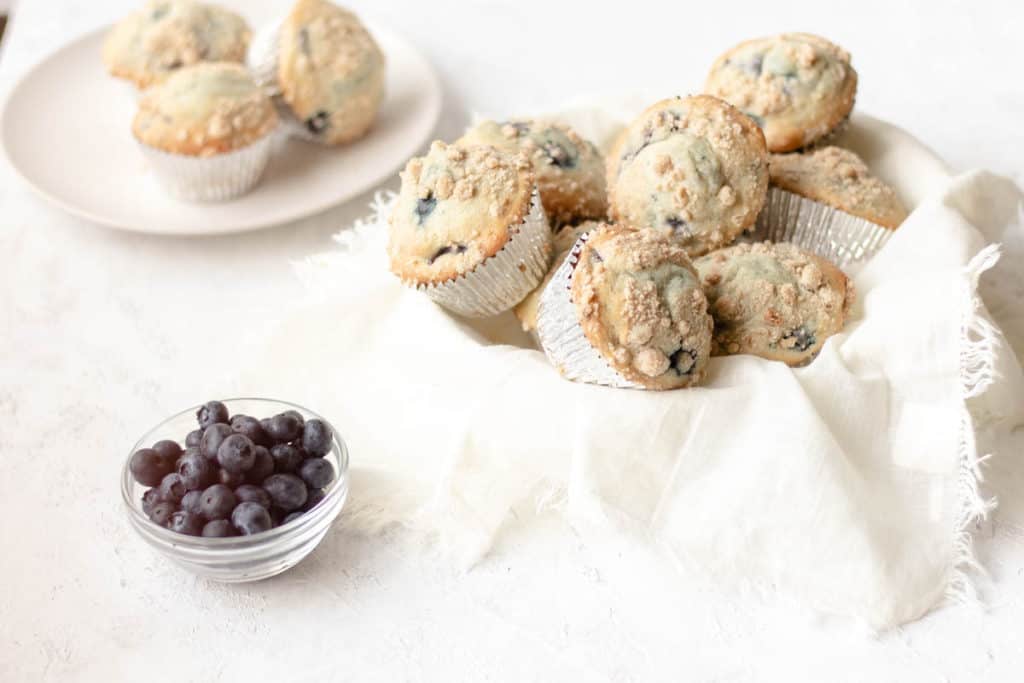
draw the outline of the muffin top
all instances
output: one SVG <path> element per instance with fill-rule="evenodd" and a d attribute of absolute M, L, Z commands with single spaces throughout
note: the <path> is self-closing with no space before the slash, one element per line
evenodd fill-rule
<path fill-rule="evenodd" d="M 232 151 L 246 146 L 271 133 L 277 124 L 277 116 L 273 105 L 262 89 L 258 87 L 244 67 L 233 63 L 201 63 L 175 72 L 160 85 L 147 90 L 142 96 L 132 127 L 135 137 L 144 144 L 167 152 L 204 157 Z"/>
<path fill-rule="evenodd" d="M 851 66 L 849 53 L 821 37 L 803 33 L 788 33 L 744 42 L 728 51 L 716 60 L 706 81 L 706 91 L 731 103 L 755 119 L 763 128 L 769 152 L 786 152 L 808 145 L 829 133 L 848 116 L 853 107 L 857 84 L 857 73 Z"/>
<path fill-rule="evenodd" d="M 484 121 L 468 131 L 460 141 L 466 144 L 486 144 L 507 152 L 523 151 L 532 162 L 537 178 L 537 184 L 545 211 L 555 226 L 579 220 L 602 218 L 606 215 L 607 207 L 603 158 L 593 143 L 581 137 L 571 127 L 551 121 L 522 119 L 504 122 Z"/>
<path fill-rule="evenodd" d="M 896 229 L 907 216 L 907 212 L 893 188 L 873 175 L 861 158 L 851 151 L 837 147 L 831 146 L 800 154 L 774 154 L 770 156 L 769 167 L 771 184 L 888 228 Z"/>
<path fill-rule="evenodd" d="M 405 281 L 423 284 L 439 284 L 471 270 L 504 247 L 530 211 L 535 179 L 530 164 L 523 154 L 508 155 L 488 146 L 461 146 L 435 141 L 426 156 L 411 159 L 401 174 L 401 187 L 398 198 L 389 220 L 389 238 L 388 251 L 392 271 Z"/>
<path fill-rule="evenodd" d="M 283 98 L 312 135 L 330 144 L 347 141 L 362 134 L 368 126 L 383 96 L 383 53 L 356 15 L 325 0 L 298 0 L 281 27 L 278 48 L 278 82 Z M 357 117 L 366 123 L 353 131 L 344 119 Z"/>
<path fill-rule="evenodd" d="M 591 232 L 579 253 L 571 283 L 571 295 L 584 335 L 613 368 L 627 379 L 650 389 L 671 389 L 697 384 L 703 376 L 710 351 L 712 320 L 707 311 L 707 302 L 695 270 L 682 246 L 666 235 L 650 230 L 635 230 L 627 228 L 605 228 Z"/>
<path fill-rule="evenodd" d="M 217 6 L 198 3 L 191 0 L 157 0 L 147 4 L 118 23 L 107 35 L 102 51 L 104 62 L 112 75 L 133 81 L 140 89 L 161 81 L 169 74 L 183 67 L 206 61 L 243 62 L 251 34 L 246 22 L 239 15 Z"/>
<path fill-rule="evenodd" d="M 542 293 L 580 235 L 607 226 L 608 224 L 596 221 L 586 221 L 573 226 L 564 226 L 553 234 L 553 247 L 555 254 L 553 262 L 542 282 L 514 308 L 514 313 L 520 322 L 523 330 L 528 332 L 536 329 L 537 314 Z"/>
<path fill-rule="evenodd" d="M 711 253 L 695 262 L 715 321 L 713 355 L 727 355 L 745 353 L 781 361 L 793 366 L 805 364 L 816 355 L 828 337 L 842 329 L 854 297 L 852 284 L 842 272 L 830 262 L 791 244 L 754 243 L 737 245 Z"/>
<path fill-rule="evenodd" d="M 692 257 L 732 242 L 742 231 L 754 222 L 763 205 L 768 184 L 767 155 L 763 134 L 755 123 L 732 106 L 714 97 L 700 96 L 664 100 L 651 106 L 622 133 L 608 158 L 608 180 L 610 212 L 614 220 L 639 227 L 647 227 L 675 237 Z"/>

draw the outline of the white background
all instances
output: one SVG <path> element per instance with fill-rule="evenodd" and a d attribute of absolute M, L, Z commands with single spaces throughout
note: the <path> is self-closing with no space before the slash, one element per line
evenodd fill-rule
<path fill-rule="evenodd" d="M 1019 542 L 1024 529 L 1004 522 L 998 545 L 985 530 L 979 552 L 995 578 L 988 614 L 954 606 L 880 638 L 866 637 L 847 624 L 823 623 L 782 605 L 686 584 L 661 560 L 621 539 L 588 545 L 551 518 L 540 533 L 522 534 L 515 525 L 485 565 L 463 576 L 406 547 L 399 535 L 363 540 L 338 527 L 306 563 L 277 579 L 243 588 L 208 585 L 167 566 L 132 536 L 118 506 L 117 471 L 135 437 L 160 418 L 217 391 L 234 371 L 238 349 L 265 331 L 300 291 L 287 261 L 329 247 L 329 236 L 364 211 L 367 196 L 321 216 L 258 234 L 203 240 L 152 239 L 94 228 L 42 203 L 0 162 L 0 513 L 0 681 L 47 680 L 442 680 L 1019 680 L 1024 669 L 1024 580 Z M 785 30 L 821 32 L 850 50 L 861 77 L 857 107 L 912 131 L 958 170 L 983 167 L 1022 177 L 1024 86 L 1019 48 L 1024 18 L 1019 2 L 813 2 L 623 3 L 405 1 L 348 3 L 403 32 L 427 54 L 441 73 L 447 97 L 442 135 L 458 131 L 469 109 L 493 114 L 550 109 L 586 96 L 641 91 L 669 95 L 697 91 L 715 55 L 740 39 Z M 30 65 L 74 35 L 116 19 L 137 3 L 120 0 L 32 0 L 17 7 L 0 55 L 0 94 Z M 273 12 L 271 2 L 235 3 L 255 21 Z M 1024 495 L 1004 480 L 1003 495 Z"/>

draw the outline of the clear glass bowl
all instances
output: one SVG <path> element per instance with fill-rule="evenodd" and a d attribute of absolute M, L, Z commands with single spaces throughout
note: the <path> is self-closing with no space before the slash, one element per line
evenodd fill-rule
<path fill-rule="evenodd" d="M 326 490 L 324 499 L 311 510 L 291 522 L 259 534 L 224 538 L 195 537 L 177 533 L 153 523 L 142 510 L 141 497 L 147 488 L 134 480 L 129 469 L 131 454 L 162 439 L 172 439 L 183 445 L 184 436 L 196 428 L 196 412 L 200 406 L 195 406 L 166 420 L 142 436 L 130 451 L 122 472 L 122 494 L 131 524 L 144 541 L 168 558 L 191 572 L 217 581 L 237 583 L 260 580 L 279 574 L 297 564 L 319 544 L 346 501 L 348 490 L 348 450 L 332 424 L 334 436 L 331 452 L 325 458 L 334 465 L 338 477 Z M 242 413 L 260 418 L 268 417 L 287 410 L 297 410 L 306 419 L 317 418 L 329 422 L 314 412 L 292 403 L 258 398 L 237 398 L 223 401 L 231 415 Z"/>

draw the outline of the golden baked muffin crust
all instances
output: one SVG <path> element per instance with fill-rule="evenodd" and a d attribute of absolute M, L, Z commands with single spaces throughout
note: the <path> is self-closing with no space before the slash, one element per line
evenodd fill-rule
<path fill-rule="evenodd" d="M 792 244 L 755 243 L 737 245 L 711 253 L 695 261 L 715 321 L 713 355 L 751 354 L 797 366 L 811 361 L 829 337 L 842 329 L 854 298 L 852 282 L 833 264 Z"/>
<path fill-rule="evenodd" d="M 392 271 L 404 281 L 416 284 L 435 284 L 445 282 L 471 270 L 503 248 L 527 215 L 534 192 L 534 176 L 529 162 L 523 154 L 508 155 L 488 146 L 449 145 L 435 140 L 426 156 L 411 159 L 401 174 L 401 189 L 389 221 L 388 251 Z"/>
<path fill-rule="evenodd" d="M 851 151 L 830 145 L 805 153 L 771 154 L 769 163 L 770 181 L 772 185 L 824 204 L 890 229 L 896 229 L 907 216 L 907 212 L 893 188 L 873 175 L 861 158 Z"/>
<path fill-rule="evenodd" d="M 787 152 L 812 144 L 830 133 L 847 118 L 853 108 L 857 84 L 857 74 L 851 65 L 849 53 L 820 36 L 803 33 L 788 33 L 744 42 L 728 51 L 716 60 L 706 81 L 705 91 L 731 103 L 756 120 L 763 127 L 769 152 Z"/>
<path fill-rule="evenodd" d="M 730 243 L 755 220 L 763 205 L 768 185 L 767 154 L 763 134 L 752 120 L 724 101 L 705 95 L 664 100 L 651 106 L 621 134 L 607 161 L 610 214 L 613 220 L 638 227 L 647 227 L 675 237 L 693 257 Z"/>
<path fill-rule="evenodd" d="M 202 63 L 175 71 L 161 84 L 145 91 L 139 103 L 139 108 L 131 128 L 138 141 L 166 152 L 203 157 L 229 152 L 247 146 L 271 133 L 278 121 L 274 107 L 262 89 L 258 87 L 246 69 L 235 63 Z"/>
<path fill-rule="evenodd" d="M 244 60 L 251 33 L 243 17 L 218 6 L 183 0 L 159 0 L 147 4 L 115 25 L 106 37 L 102 50 L 103 60 L 112 75 L 130 80 L 142 88 L 161 81 L 176 70 L 198 63 L 223 61 L 240 63 Z"/>
<path fill-rule="evenodd" d="M 710 352 L 712 321 L 696 271 L 682 246 L 666 235 L 650 230 L 610 227 L 592 231 L 580 252 L 572 278 L 571 293 L 580 324 L 587 339 L 609 364 L 626 379 L 650 389 L 671 389 L 694 385 L 703 378 Z"/>
<path fill-rule="evenodd" d="M 384 56 L 377 44 L 356 15 L 325 0 L 298 0 L 281 27 L 278 49 L 278 79 L 282 98 L 314 138 L 327 144 L 343 144 L 360 138 L 369 130 L 375 118 L 384 94 Z"/>
<path fill-rule="evenodd" d="M 540 195 L 546 212 L 555 227 L 577 220 L 605 218 L 607 211 L 607 202 L 604 171 L 604 160 L 594 144 L 578 135 L 571 127 L 551 121 L 514 120 L 505 122 L 484 121 L 468 131 L 459 142 L 466 144 L 487 144 L 507 152 L 523 151 L 533 163 Z"/>

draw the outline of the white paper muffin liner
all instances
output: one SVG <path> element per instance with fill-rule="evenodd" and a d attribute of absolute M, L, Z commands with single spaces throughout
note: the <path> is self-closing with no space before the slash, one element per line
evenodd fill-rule
<path fill-rule="evenodd" d="M 282 27 L 289 14 L 282 14 L 256 31 L 248 49 L 246 63 L 256 81 L 271 98 L 279 116 L 281 133 L 289 137 L 294 137 L 317 143 L 324 144 L 321 138 L 309 132 L 303 121 L 297 118 L 289 105 L 284 101 L 278 79 L 279 40 Z"/>
<path fill-rule="evenodd" d="M 530 293 L 546 275 L 551 256 L 551 231 L 538 193 L 535 188 L 532 193 L 528 212 L 522 223 L 513 229 L 508 241 L 502 249 L 467 273 L 439 284 L 405 283 L 425 293 L 438 304 L 458 314 L 469 317 L 485 317 L 495 315 L 511 309 Z"/>
<path fill-rule="evenodd" d="M 160 184 L 172 195 L 180 199 L 191 201 L 217 201 L 229 199 L 243 194 L 256 185 L 267 165 L 272 148 L 273 134 L 268 134 L 251 144 L 238 150 L 209 157 L 201 157 L 170 153 L 139 143 L 142 152 L 152 168 Z"/>
<path fill-rule="evenodd" d="M 844 270 L 861 265 L 877 253 L 893 234 L 892 230 L 818 202 L 776 187 L 770 187 L 764 207 L 758 217 L 752 233 L 745 239 L 752 241 L 788 242 L 819 255 Z"/>
<path fill-rule="evenodd" d="M 645 389 L 643 385 L 630 381 L 611 366 L 587 338 L 580 324 L 576 307 L 571 297 L 571 286 L 580 253 L 589 236 L 588 232 L 580 237 L 560 265 L 542 294 L 538 312 L 536 335 L 541 347 L 550 361 L 562 376 L 570 380 L 619 388 L 630 388 Z"/>

